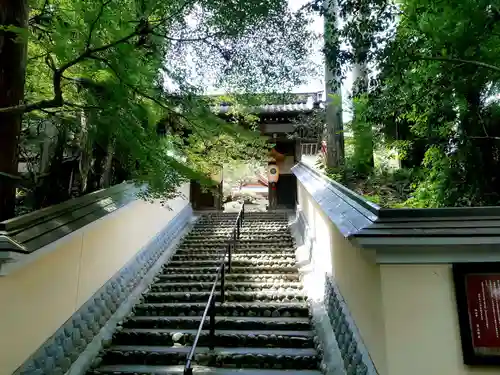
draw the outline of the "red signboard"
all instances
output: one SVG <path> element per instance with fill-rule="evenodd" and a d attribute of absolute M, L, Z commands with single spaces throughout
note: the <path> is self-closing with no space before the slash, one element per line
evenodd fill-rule
<path fill-rule="evenodd" d="M 500 274 L 478 274 L 467 274 L 465 282 L 468 314 L 472 339 L 472 346 L 476 355 L 495 356 L 500 356 Z"/>

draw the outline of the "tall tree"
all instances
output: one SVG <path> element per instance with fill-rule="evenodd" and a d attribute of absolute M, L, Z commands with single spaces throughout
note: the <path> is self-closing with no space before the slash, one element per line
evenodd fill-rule
<path fill-rule="evenodd" d="M 341 91 L 342 77 L 342 60 L 340 52 L 340 38 L 339 25 L 340 19 L 339 6 L 337 0 L 326 0 L 324 6 L 324 23 L 325 27 L 324 36 L 325 66 L 325 79 L 327 100 L 326 115 L 326 135 L 327 143 L 326 164 L 328 168 L 338 168 L 344 165 L 345 152 L 344 149 L 344 135 L 342 113 L 342 95 Z"/>
<path fill-rule="evenodd" d="M 0 107 L 15 107 L 22 104 L 24 97 L 25 73 L 26 65 L 27 43 L 28 0 L 0 0 Z M 15 191 L 18 165 L 17 160 L 22 117 L 22 111 L 14 111 L 0 114 L 0 221 L 13 216 L 15 205 Z"/>
<path fill-rule="evenodd" d="M 409 204 L 426 207 L 482 205 L 496 204 L 500 203 L 498 167 L 498 101 L 495 97 L 500 77 L 500 70 L 497 63 L 500 22 L 500 3 L 496 1 L 469 1 L 447 0 L 436 2 L 424 0 L 406 0 L 399 3 L 399 21 L 397 27 L 386 35 L 386 46 L 379 58 L 381 71 L 379 82 L 370 99 L 371 118 L 377 121 L 386 135 L 397 139 L 396 144 L 413 168 L 421 168 L 423 172 Z"/>

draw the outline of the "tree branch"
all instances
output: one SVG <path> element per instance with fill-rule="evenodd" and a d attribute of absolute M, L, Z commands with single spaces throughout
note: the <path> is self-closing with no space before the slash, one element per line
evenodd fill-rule
<path fill-rule="evenodd" d="M 221 32 L 214 33 L 209 35 L 206 35 L 202 37 L 194 38 L 176 38 L 167 36 L 160 33 L 155 32 L 151 32 L 151 36 L 152 35 L 176 42 L 187 42 L 185 43 L 194 42 L 207 42 L 208 44 L 208 39 L 215 37 L 219 37 L 225 35 L 225 33 Z"/>
<path fill-rule="evenodd" d="M 155 29 L 171 20 L 172 18 L 180 15 L 189 5 L 192 5 L 196 2 L 191 0 L 186 0 L 180 7 L 176 12 L 167 17 L 162 18 L 154 23 L 156 23 L 156 25 L 152 27 L 153 31 Z"/>
<path fill-rule="evenodd" d="M 45 53 L 31 57 L 27 60 L 28 62 L 44 57 L 48 57 L 46 56 L 50 54 L 47 52 L 45 52 Z"/>
<path fill-rule="evenodd" d="M 91 41 L 93 32 L 104 12 L 104 8 L 113 0 L 108 0 L 104 2 L 102 2 L 102 3 L 96 18 L 95 18 L 90 27 L 89 32 L 88 38 L 86 44 L 86 50 L 90 49 Z"/>
<path fill-rule="evenodd" d="M 136 28 L 133 32 L 117 40 L 105 45 L 98 47 L 84 50 L 84 52 L 74 59 L 65 64 L 57 70 L 62 74 L 66 70 L 71 67 L 86 59 L 91 57 L 95 53 L 102 52 L 106 50 L 128 41 L 134 37 L 140 34 L 142 30 L 140 28 Z"/>
<path fill-rule="evenodd" d="M 493 70 L 499 72 L 500 72 L 500 67 L 493 65 L 485 63 L 479 61 L 462 59 L 455 58 L 437 57 L 436 57 L 415 56 L 410 59 L 413 61 L 417 61 L 421 60 L 428 61 L 439 61 L 453 63 L 457 63 L 470 64 L 482 67 Z"/>
<path fill-rule="evenodd" d="M 75 103 L 65 101 L 64 104 L 64 105 L 75 108 L 82 109 L 103 109 L 102 107 L 98 106 L 87 105 L 83 105 Z"/>
<path fill-rule="evenodd" d="M 53 99 L 49 100 L 43 100 L 35 103 L 29 104 L 25 104 L 14 106 L 0 108 L 0 113 L 27 113 L 32 111 L 44 109 L 57 108 L 61 106 L 61 105 Z"/>
<path fill-rule="evenodd" d="M 120 82 L 124 85 L 131 89 L 136 94 L 148 99 L 152 101 L 163 108 L 166 109 L 170 110 L 170 108 L 163 103 L 162 103 L 157 99 L 153 97 L 138 90 L 137 88 L 130 84 L 124 81 L 120 74 L 112 64 L 106 59 L 101 57 L 95 56 L 91 56 L 91 59 L 102 62 L 103 63 L 112 71 Z"/>
<path fill-rule="evenodd" d="M 34 103 L 0 108 L 0 113 L 25 113 L 37 110 L 61 107 L 63 104 L 63 99 L 61 85 L 63 74 L 66 70 L 79 63 L 89 58 L 91 58 L 94 53 L 101 52 L 126 42 L 136 36 L 141 32 L 141 28 L 136 28 L 133 32 L 115 41 L 105 45 L 91 49 L 87 49 L 81 54 L 72 60 L 68 62 L 59 68 L 54 70 L 53 79 L 53 87 L 54 97 L 49 100 L 44 100 Z"/>
<path fill-rule="evenodd" d="M 40 111 L 52 116 L 55 116 L 57 113 L 57 111 L 54 111 L 54 112 L 43 109 L 40 109 Z"/>
<path fill-rule="evenodd" d="M 142 22 L 139 23 L 133 32 L 119 39 L 99 47 L 89 48 L 90 40 L 98 20 L 102 15 L 105 6 L 113 0 L 107 0 L 102 6 L 98 16 L 91 25 L 86 48 L 80 55 L 58 68 L 52 67 L 54 71 L 53 78 L 53 89 L 54 97 L 49 100 L 44 100 L 34 103 L 29 104 L 27 103 L 8 107 L 0 108 L 0 113 L 25 113 L 37 110 L 62 107 L 64 103 L 61 82 L 64 72 L 68 69 L 87 59 L 92 58 L 97 60 L 100 59 L 93 54 L 102 52 L 127 42 L 131 39 L 141 34 L 145 33 L 149 34 L 153 33 L 155 28 L 168 21 L 173 15 L 164 19 L 157 25 L 152 28 Z M 193 2 L 186 1 L 175 15 L 177 15 Z M 157 104 L 162 105 L 156 99 L 143 95 L 145 97 L 156 102 Z M 107 64 L 115 73 L 117 73 L 111 65 Z M 101 61 L 109 63 L 104 58 Z M 209 43 L 205 38 L 205 42 Z"/>
<path fill-rule="evenodd" d="M 470 136 L 467 138 L 472 139 L 489 139 L 500 140 L 500 137 L 490 136 Z"/>
<path fill-rule="evenodd" d="M 49 0 L 45 0 L 44 4 L 42 8 L 41 13 L 44 13 L 46 9 L 49 4 Z"/>
<path fill-rule="evenodd" d="M 43 5 L 41 9 L 39 9 L 40 11 L 40 13 L 29 19 L 28 24 L 31 25 L 37 22 L 37 20 L 39 20 L 41 16 L 43 16 L 49 4 L 49 0 L 45 0 Z"/>
<path fill-rule="evenodd" d="M 49 68 L 53 71 L 55 71 L 57 70 L 55 64 L 55 63 L 53 59 L 51 54 L 49 53 L 47 53 L 45 57 L 45 62 Z"/>

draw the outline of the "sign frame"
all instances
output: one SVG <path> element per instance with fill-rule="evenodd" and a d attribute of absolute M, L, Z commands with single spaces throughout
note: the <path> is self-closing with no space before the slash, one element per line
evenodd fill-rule
<path fill-rule="evenodd" d="M 455 292 L 457 311 L 463 359 L 464 365 L 477 366 L 500 366 L 500 343 L 498 347 L 498 355 L 494 355 L 478 354 L 475 349 L 473 343 L 473 334 L 471 326 L 468 299 L 466 277 L 471 274 L 478 275 L 488 275 L 495 274 L 500 280 L 500 262 L 492 263 L 465 263 L 453 264 L 452 269 Z"/>

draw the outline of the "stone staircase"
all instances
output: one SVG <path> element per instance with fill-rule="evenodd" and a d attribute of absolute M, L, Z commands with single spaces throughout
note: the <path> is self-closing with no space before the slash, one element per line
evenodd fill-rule
<path fill-rule="evenodd" d="M 295 265 L 294 246 L 285 215 L 269 213 L 246 213 L 239 242 L 232 254 L 232 268 L 225 278 L 225 302 L 221 304 L 217 292 L 214 351 L 209 349 L 208 316 L 198 342 L 193 369 L 194 374 L 282 375 L 286 374 L 319 375 L 320 358 L 315 348 L 315 338 L 311 328 L 308 307 Z M 132 314 L 124 321 L 96 360 L 88 374 L 183 374 L 184 366 L 198 329 L 212 288 L 220 257 L 224 252 L 237 215 L 226 213 L 202 216 L 183 240 L 168 265 L 164 265 L 154 282 L 144 294 L 141 302 L 135 306 Z"/>

